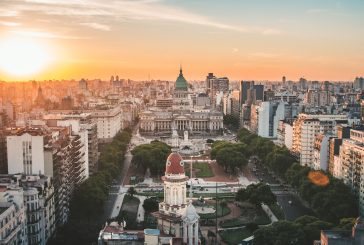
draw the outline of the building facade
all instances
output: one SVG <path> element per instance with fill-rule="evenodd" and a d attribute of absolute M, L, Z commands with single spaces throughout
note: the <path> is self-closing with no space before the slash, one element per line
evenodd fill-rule
<path fill-rule="evenodd" d="M 163 110 L 159 108 L 150 108 L 140 113 L 140 120 L 139 131 L 141 134 L 158 135 L 171 135 L 173 129 L 176 129 L 178 133 L 182 135 L 185 130 L 189 131 L 189 135 L 193 135 L 216 134 L 220 133 L 223 127 L 223 116 L 222 112 L 216 111 L 214 109 L 206 108 L 193 108 L 193 103 L 191 98 L 191 94 L 189 91 L 187 82 L 184 77 L 181 70 L 176 82 L 173 94 L 173 101 L 172 108 Z"/>
<path fill-rule="evenodd" d="M 314 154 L 315 136 L 320 133 L 325 134 L 337 135 L 337 125 L 342 124 L 348 123 L 348 115 L 324 115 L 320 114 L 316 115 L 312 114 L 305 114 L 301 113 L 298 117 L 293 123 L 293 137 L 292 152 L 298 156 L 300 160 L 300 164 L 303 165 L 313 167 L 314 158 Z"/>

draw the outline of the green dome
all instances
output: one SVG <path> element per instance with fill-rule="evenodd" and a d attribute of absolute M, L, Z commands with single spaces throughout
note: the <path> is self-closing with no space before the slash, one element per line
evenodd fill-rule
<path fill-rule="evenodd" d="M 187 82 L 182 73 L 182 68 L 180 68 L 180 73 L 176 81 L 176 84 L 175 89 L 178 90 L 186 90 L 187 92 L 188 87 Z"/>

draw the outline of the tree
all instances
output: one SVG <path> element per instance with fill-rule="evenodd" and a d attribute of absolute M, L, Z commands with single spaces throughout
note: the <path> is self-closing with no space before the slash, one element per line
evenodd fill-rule
<path fill-rule="evenodd" d="M 136 193 L 137 193 L 134 187 L 130 187 L 127 192 L 132 198 Z"/>
<path fill-rule="evenodd" d="M 138 146 L 133 149 L 131 153 L 133 154 L 132 162 L 137 168 L 141 168 L 145 171 L 149 168 L 153 175 L 158 175 L 163 173 L 165 166 L 166 160 L 172 149 L 166 144 L 162 142 L 156 140 L 148 144 L 143 144 Z"/>
<path fill-rule="evenodd" d="M 240 123 L 239 116 L 231 115 L 224 115 L 223 120 L 224 125 L 225 125 L 229 128 L 235 130 L 239 128 Z"/>
<path fill-rule="evenodd" d="M 270 187 L 265 184 L 261 183 L 257 183 L 259 184 L 252 184 L 248 186 L 244 191 L 244 189 L 240 189 L 237 193 L 235 198 L 239 201 L 245 201 L 247 200 L 253 204 L 257 205 L 255 206 L 260 206 L 262 202 L 268 205 L 270 205 L 276 203 L 276 197 L 272 192 L 270 188 Z"/>
<path fill-rule="evenodd" d="M 224 147 L 217 152 L 216 159 L 217 163 L 222 166 L 225 170 L 226 172 L 230 172 L 234 174 L 236 173 L 236 169 L 246 165 L 248 162 L 244 155 L 239 151 L 233 148 L 229 147 Z"/>
<path fill-rule="evenodd" d="M 225 210 L 227 208 L 227 204 L 226 199 L 225 201 L 224 199 L 220 201 L 221 213 L 222 216 L 224 212 L 224 208 Z"/>
<path fill-rule="evenodd" d="M 143 207 L 146 213 L 148 213 L 148 214 L 153 212 L 158 211 L 158 202 L 153 198 L 148 198 L 144 200 Z"/>
<path fill-rule="evenodd" d="M 356 221 L 356 218 L 345 218 L 341 219 L 338 226 L 336 226 L 336 229 L 343 230 L 351 230 L 354 225 Z"/>
<path fill-rule="evenodd" d="M 250 224 L 249 222 L 246 226 L 246 227 L 250 232 L 254 232 L 255 230 L 259 229 L 259 227 L 256 223 L 252 222 Z"/>
<path fill-rule="evenodd" d="M 293 222 L 287 221 L 279 221 L 274 223 L 270 226 L 262 228 L 260 228 L 254 232 L 254 245 L 289 245 L 293 244 L 300 245 L 305 245 L 305 235 L 300 225 Z"/>

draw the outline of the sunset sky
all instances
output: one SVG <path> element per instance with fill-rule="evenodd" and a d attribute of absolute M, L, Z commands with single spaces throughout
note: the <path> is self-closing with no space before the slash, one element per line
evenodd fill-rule
<path fill-rule="evenodd" d="M 284 75 L 289 79 L 296 80 L 302 76 L 310 80 L 352 80 L 357 76 L 364 76 L 364 0 L 301 0 L 156 0 L 0 0 L 0 80 L 26 80 L 98 78 L 107 79 L 112 75 L 133 79 L 148 79 L 148 75 L 155 79 L 174 79 L 178 76 L 179 63 L 183 65 L 185 77 L 189 80 L 203 80 L 208 72 L 213 72 L 218 76 L 226 76 L 231 79 L 278 80 Z"/>

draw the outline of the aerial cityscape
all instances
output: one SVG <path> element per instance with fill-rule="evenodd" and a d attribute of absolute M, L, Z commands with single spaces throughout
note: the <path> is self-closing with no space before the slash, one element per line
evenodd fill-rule
<path fill-rule="evenodd" d="M 194 0 L 0 0 L 0 245 L 11 245 L 280 245 L 364 245 L 364 44 L 363 20 L 364 2 L 357 0 L 310 0 L 304 1 L 270 0 L 242 1 Z"/>

